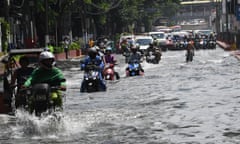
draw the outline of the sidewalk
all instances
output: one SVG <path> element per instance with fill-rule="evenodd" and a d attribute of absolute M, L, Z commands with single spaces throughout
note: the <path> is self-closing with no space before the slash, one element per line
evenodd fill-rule
<path fill-rule="evenodd" d="M 217 45 L 218 45 L 225 50 L 230 51 L 231 49 L 230 50 L 230 45 L 224 42 L 220 41 L 216 41 Z"/>
<path fill-rule="evenodd" d="M 240 50 L 235 50 L 237 51 L 234 51 L 230 54 L 235 57 L 239 60 L 240 60 Z"/>
<path fill-rule="evenodd" d="M 240 60 L 240 50 L 234 50 L 230 48 L 232 47 L 228 44 L 224 42 L 218 41 L 217 40 L 217 44 L 222 48 L 227 51 L 231 51 L 231 55 L 235 57 L 239 60 Z"/>

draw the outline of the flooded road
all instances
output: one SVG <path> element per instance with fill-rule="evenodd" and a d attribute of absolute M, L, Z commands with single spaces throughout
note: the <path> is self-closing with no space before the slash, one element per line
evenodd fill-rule
<path fill-rule="evenodd" d="M 58 67 L 64 67 L 64 73 L 67 79 L 67 84 L 68 88 L 63 113 L 58 115 L 58 119 L 54 116 L 50 116 L 41 119 L 31 116 L 24 112 L 18 111 L 16 116 L 0 115 L 0 143 L 24 143 L 28 144 L 37 143 L 55 143 L 98 144 L 184 144 L 240 144 L 240 129 L 239 125 L 240 121 L 240 96 L 239 61 L 228 53 L 218 48 L 215 50 L 200 50 L 195 52 L 195 56 L 193 62 L 189 63 L 185 63 L 185 51 L 169 51 L 164 53 L 161 62 L 156 65 L 150 64 L 143 62 L 143 67 L 145 71 L 145 76 L 126 78 L 124 72 L 126 65 L 122 56 L 118 54 L 117 58 L 119 63 L 116 68 L 122 77 L 119 81 L 111 82 L 106 83 L 108 88 L 106 92 L 88 93 L 80 93 L 80 84 L 84 73 L 80 69 L 78 60 L 73 60 L 69 62 L 60 62 Z"/>

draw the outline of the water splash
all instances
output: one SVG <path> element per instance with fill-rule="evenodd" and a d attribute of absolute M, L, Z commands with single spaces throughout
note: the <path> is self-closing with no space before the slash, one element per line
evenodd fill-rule
<path fill-rule="evenodd" d="M 56 135 L 59 132 L 63 130 L 64 130 L 64 124 L 62 121 L 63 116 L 62 115 L 61 113 L 54 113 L 50 115 L 40 117 L 30 114 L 27 112 L 23 110 L 17 110 L 16 113 L 16 117 L 17 131 L 21 133 L 18 133 L 23 135 L 21 136 L 32 136 L 34 137 L 39 136 L 43 137 L 42 136 Z"/>

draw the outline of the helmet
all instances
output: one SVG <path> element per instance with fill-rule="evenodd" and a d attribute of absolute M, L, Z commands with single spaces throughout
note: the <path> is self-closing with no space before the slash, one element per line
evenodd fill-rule
<path fill-rule="evenodd" d="M 95 58 L 97 54 L 98 53 L 96 48 L 94 47 L 92 47 L 88 49 L 88 54 L 90 57 L 91 58 Z"/>
<path fill-rule="evenodd" d="M 112 51 L 112 48 L 111 47 L 107 47 L 106 50 L 107 51 Z"/>
<path fill-rule="evenodd" d="M 97 53 L 97 51 L 96 47 L 92 47 L 88 49 L 88 53 Z"/>
<path fill-rule="evenodd" d="M 53 54 L 54 53 L 52 53 L 48 51 L 44 51 L 40 53 L 39 60 L 40 66 L 44 68 L 45 69 L 51 69 L 55 64 L 55 58 Z"/>
<path fill-rule="evenodd" d="M 53 55 L 54 54 L 48 51 L 44 51 L 40 53 L 39 60 L 40 61 L 47 59 L 55 59 L 55 56 Z"/>

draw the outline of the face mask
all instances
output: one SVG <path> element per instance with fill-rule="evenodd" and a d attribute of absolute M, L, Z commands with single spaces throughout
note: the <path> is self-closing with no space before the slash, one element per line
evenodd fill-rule
<path fill-rule="evenodd" d="M 48 62 L 42 61 L 41 63 L 43 67 L 47 69 L 51 69 L 53 67 L 54 63 L 55 62 Z"/>

